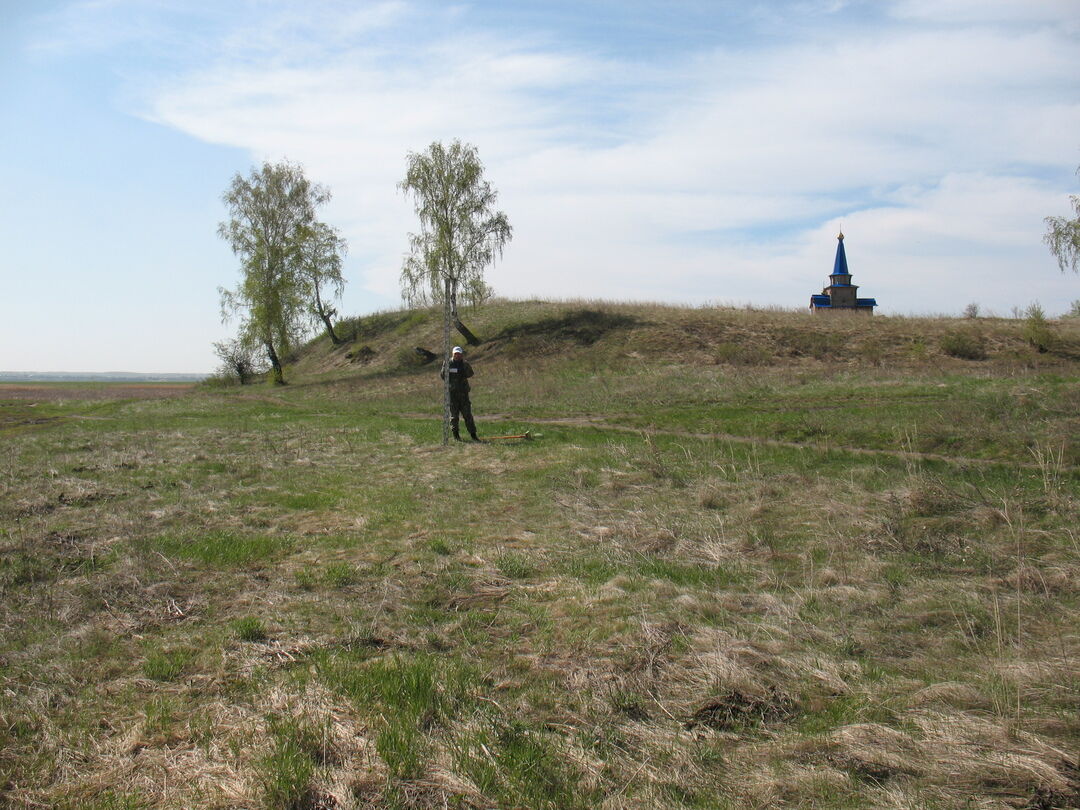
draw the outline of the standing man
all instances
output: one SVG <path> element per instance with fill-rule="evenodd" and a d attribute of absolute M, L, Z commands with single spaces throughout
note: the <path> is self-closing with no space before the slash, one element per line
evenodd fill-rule
<path fill-rule="evenodd" d="M 449 362 L 444 364 L 440 377 L 445 379 L 448 372 L 450 374 L 449 383 L 452 433 L 455 440 L 461 441 L 459 430 L 459 416 L 463 416 L 466 427 L 473 441 L 479 442 L 472 414 L 469 394 L 470 390 L 469 378 L 474 375 L 470 364 L 464 360 L 462 348 L 456 345 L 452 351 L 452 356 Z"/>

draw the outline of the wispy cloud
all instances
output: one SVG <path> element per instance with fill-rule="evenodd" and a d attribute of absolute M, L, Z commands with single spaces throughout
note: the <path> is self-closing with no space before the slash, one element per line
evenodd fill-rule
<path fill-rule="evenodd" d="M 1080 128 L 1078 8 L 1074 2 L 932 2 L 897 0 L 871 21 L 859 23 L 868 8 L 852 2 L 787 4 L 807 16 L 807 29 L 777 38 L 701 45 L 692 51 L 642 56 L 601 46 L 559 45 L 553 30 L 500 29 L 486 23 L 482 7 L 390 2 L 365 5 L 325 2 L 306 10 L 285 2 L 246 4 L 254 19 L 214 12 L 215 44 L 192 46 L 198 58 L 147 85 L 142 114 L 205 141 L 250 149 L 254 159 L 289 156 L 336 191 L 335 211 L 365 258 L 364 285 L 384 296 L 394 296 L 410 211 L 395 189 L 406 153 L 437 139 L 459 138 L 478 144 L 516 230 L 516 240 L 492 278 L 506 294 L 614 294 L 704 300 L 727 296 L 762 303 L 801 304 L 831 256 L 834 221 L 842 215 L 858 233 L 868 265 L 889 268 L 884 302 L 902 310 L 918 310 L 923 294 L 901 282 L 929 267 L 953 295 L 961 295 L 975 273 L 969 258 L 988 245 L 1013 246 L 1026 264 L 1041 254 L 1041 215 L 1052 212 L 1062 173 L 1079 158 L 1075 134 Z M 79 24 L 115 18 L 127 4 L 101 1 L 73 7 Z M 1011 295 L 1005 280 L 981 287 L 1002 301 Z M 152 26 L 134 26 L 113 36 L 152 36 Z"/>

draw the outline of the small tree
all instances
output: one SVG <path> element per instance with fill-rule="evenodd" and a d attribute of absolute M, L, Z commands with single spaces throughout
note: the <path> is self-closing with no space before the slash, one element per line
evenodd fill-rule
<path fill-rule="evenodd" d="M 256 373 L 255 351 L 253 346 L 239 338 L 231 339 L 233 340 L 212 343 L 216 354 L 222 362 L 222 369 L 228 375 L 235 375 L 241 385 L 247 384 Z"/>
<path fill-rule="evenodd" d="M 241 340 L 261 346 L 266 352 L 276 384 L 284 384 L 282 360 L 305 331 L 308 320 L 309 284 L 301 269 L 301 249 L 315 226 L 315 209 L 331 198 L 328 190 L 307 180 L 300 166 L 284 162 L 273 164 L 267 162 L 244 179 L 238 172 L 223 197 L 230 219 L 219 224 L 218 233 L 241 259 L 242 280 L 234 291 L 220 289 L 223 320 L 241 312 Z"/>
<path fill-rule="evenodd" d="M 475 147 L 456 140 L 447 147 L 435 141 L 423 153 L 408 153 L 406 178 L 398 185 L 405 194 L 413 196 L 421 228 L 419 234 L 409 234 L 411 252 L 405 259 L 401 275 L 403 298 L 410 307 L 442 301 L 444 309 L 443 358 L 449 359 L 451 323 L 459 322 L 457 304 L 460 297 L 470 303 L 479 303 L 492 293 L 483 279 L 483 271 L 503 250 L 512 237 L 512 229 L 505 214 L 494 209 L 498 194 L 483 177 L 483 167 Z M 444 382 L 444 411 L 443 444 L 449 444 L 450 401 L 448 373 Z"/>
<path fill-rule="evenodd" d="M 1063 217 L 1046 217 L 1047 231 L 1043 239 L 1056 259 L 1063 274 L 1068 268 L 1075 272 L 1080 272 L 1080 196 L 1070 194 L 1070 201 L 1076 215 L 1074 219 Z M 1080 176 L 1080 166 L 1077 171 Z"/>
<path fill-rule="evenodd" d="M 343 258 L 347 250 L 347 243 L 334 228 L 322 222 L 316 222 L 300 248 L 301 270 L 311 291 L 310 313 L 312 318 L 324 325 L 334 346 L 343 343 L 334 330 L 332 320 L 337 311 L 324 296 L 329 292 L 331 299 L 340 297 L 346 284 L 341 271 Z"/>

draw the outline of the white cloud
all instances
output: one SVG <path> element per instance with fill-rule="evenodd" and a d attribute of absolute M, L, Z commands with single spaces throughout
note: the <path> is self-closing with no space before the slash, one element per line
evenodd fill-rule
<path fill-rule="evenodd" d="M 293 33 L 292 15 L 263 25 L 263 34 L 233 57 L 222 52 L 209 68 L 180 75 L 150 99 L 148 117 L 203 139 L 250 149 L 255 159 L 287 157 L 304 163 L 312 177 L 333 187 L 348 236 L 369 258 L 364 284 L 383 296 L 395 296 L 405 231 L 415 228 L 408 205 L 396 190 L 407 152 L 454 136 L 477 144 L 517 233 L 504 262 L 491 272 L 496 288 L 505 294 L 642 296 L 688 300 L 746 299 L 761 303 L 802 303 L 831 265 L 833 219 L 842 213 L 868 261 L 874 255 L 890 280 L 880 297 L 916 311 L 924 299 L 905 284 L 934 277 L 947 298 L 967 299 L 972 285 L 1003 301 L 1016 290 L 1015 264 L 1051 263 L 1040 243 L 1042 213 L 1054 211 L 1053 189 L 1014 176 L 1021 166 L 1052 167 L 1075 162 L 1080 113 L 1075 81 L 1080 65 L 1076 39 L 1065 29 L 1041 23 L 1077 17 L 1062 5 L 997 2 L 977 26 L 907 26 L 778 43 L 754 50 L 722 48 L 658 63 L 608 59 L 481 31 L 441 33 L 421 28 L 406 45 L 394 25 L 418 20 L 417 9 L 389 2 L 361 20 L 341 21 L 331 7 Z M 908 2 L 891 7 L 904 20 L 961 23 L 977 5 Z M 778 224 L 783 229 L 755 241 L 726 230 L 751 228 L 761 235 Z M 793 224 L 829 220 L 829 224 L 792 237 Z M 306 50 L 324 41 L 316 26 L 329 27 L 319 60 Z M 1032 22 L 1021 28 L 986 25 L 986 21 Z M 305 58 L 259 58 L 271 51 Z"/>
<path fill-rule="evenodd" d="M 1080 6 L 1072 0 L 898 0 L 892 4 L 891 13 L 897 18 L 933 22 L 985 24 L 995 22 L 1030 23 L 1080 23 Z"/>

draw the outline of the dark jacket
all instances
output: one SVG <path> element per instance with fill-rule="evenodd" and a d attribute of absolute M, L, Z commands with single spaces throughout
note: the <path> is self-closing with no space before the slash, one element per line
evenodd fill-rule
<path fill-rule="evenodd" d="M 470 389 L 470 385 L 467 379 L 474 375 L 470 364 L 463 359 L 455 361 L 451 360 L 448 364 L 444 364 L 443 368 L 440 373 L 440 377 L 445 379 L 448 365 L 450 373 L 450 390 L 454 393 L 468 393 Z"/>

